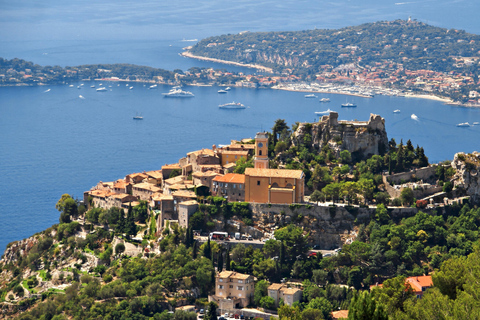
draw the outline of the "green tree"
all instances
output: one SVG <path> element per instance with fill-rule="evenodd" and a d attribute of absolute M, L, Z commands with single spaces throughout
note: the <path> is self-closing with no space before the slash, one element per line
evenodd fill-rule
<path fill-rule="evenodd" d="M 349 308 L 348 320 L 388 320 L 388 315 L 384 309 L 383 305 L 375 301 L 368 291 L 364 291 L 359 293 L 351 300 Z"/>
<path fill-rule="evenodd" d="M 331 319 L 331 313 L 333 309 L 332 305 L 328 300 L 323 297 L 318 297 L 311 300 L 306 307 L 306 309 L 317 309 L 321 311 L 324 319 Z"/>
<path fill-rule="evenodd" d="M 254 301 L 255 305 L 260 306 L 261 304 L 260 302 L 262 298 L 268 295 L 268 292 L 269 282 L 265 280 L 260 280 L 255 284 L 254 295 Z"/>
<path fill-rule="evenodd" d="M 212 301 L 210 302 L 209 302 L 207 311 L 204 319 L 207 320 L 217 320 L 217 314 L 216 309 L 217 311 L 217 305 L 215 304 L 216 303 Z"/>
<path fill-rule="evenodd" d="M 409 188 L 403 188 L 401 192 L 401 196 L 400 197 L 402 201 L 403 205 L 408 206 L 412 205 L 414 199 L 413 190 Z"/>

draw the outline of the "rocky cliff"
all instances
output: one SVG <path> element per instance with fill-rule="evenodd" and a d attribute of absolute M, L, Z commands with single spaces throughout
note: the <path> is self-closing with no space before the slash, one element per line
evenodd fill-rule
<path fill-rule="evenodd" d="M 460 153 L 455 154 L 454 158 L 451 164 L 456 171 L 456 172 L 453 178 L 454 188 L 455 188 L 464 192 L 466 196 L 470 196 L 471 201 L 475 203 L 480 203 L 480 152 L 474 152 L 470 154 Z"/>
<path fill-rule="evenodd" d="M 301 123 L 298 127 L 293 136 L 293 144 L 297 146 L 305 142 L 305 137 L 308 133 L 312 137 L 311 142 L 313 148 L 319 150 L 327 143 L 338 157 L 341 151 L 347 150 L 352 154 L 352 158 L 356 160 L 360 160 L 376 154 L 384 154 L 388 149 L 388 140 L 385 128 L 385 119 L 377 115 L 371 114 L 368 121 L 352 121 L 338 120 L 338 112 L 330 112 L 330 114 L 323 116 L 318 123 Z"/>

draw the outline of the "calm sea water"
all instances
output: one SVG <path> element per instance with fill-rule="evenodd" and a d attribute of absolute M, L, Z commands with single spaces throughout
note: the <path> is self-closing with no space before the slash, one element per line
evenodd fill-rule
<path fill-rule="evenodd" d="M 480 121 L 480 110 L 450 107 L 435 101 L 378 96 L 372 99 L 348 98 L 359 106 L 353 109 L 341 109 L 346 97 L 337 95 L 320 95 L 332 99 L 330 104 L 320 104 L 317 99 L 305 99 L 303 93 L 235 88 L 226 95 L 218 95 L 216 87 L 189 87 L 196 98 L 183 100 L 165 99 L 161 95 L 168 87 L 151 90 L 137 83 L 131 91 L 123 84 L 110 83 L 111 91 L 99 94 L 86 83 L 81 89 L 58 86 L 23 88 L 0 88 L 0 204 L 0 252 L 9 242 L 27 237 L 57 222 L 59 214 L 54 205 L 64 192 L 82 199 L 83 192 L 100 181 L 110 181 L 138 171 L 159 169 L 163 164 L 175 162 L 189 151 L 229 143 L 230 139 L 253 137 L 259 130 L 269 130 L 276 119 L 283 118 L 289 123 L 318 120 L 314 113 L 328 108 L 338 111 L 340 119 L 367 120 L 371 112 L 385 116 L 389 138 L 408 140 L 423 147 L 432 163 L 452 158 L 455 152 L 479 150 L 480 127 L 458 128 L 456 123 Z M 480 34 L 480 24 L 476 14 L 480 11 L 480 4 L 474 0 L 447 1 L 433 0 L 407 2 L 366 0 L 360 3 L 347 0 L 334 1 L 220 1 L 216 0 L 202 1 L 179 0 L 175 4 L 150 0 L 140 3 L 132 1 L 75 1 L 61 2 L 50 0 L 40 2 L 0 0 L 0 57 L 11 59 L 17 57 L 43 65 L 68 66 L 95 63 L 131 63 L 169 69 L 187 69 L 193 67 L 211 67 L 246 72 L 246 69 L 186 59 L 179 56 L 180 49 L 195 42 L 181 41 L 243 31 L 267 31 L 336 28 L 374 21 L 413 18 L 442 27 L 462 29 Z M 251 108 L 243 110 L 218 110 L 218 104 L 239 101 Z M 134 121 L 131 117 L 140 112 L 144 117 L 144 121 Z M 417 121 L 410 119 L 413 113 L 419 117 Z M 401 114 L 393 114 L 394 109 L 401 109 Z"/>

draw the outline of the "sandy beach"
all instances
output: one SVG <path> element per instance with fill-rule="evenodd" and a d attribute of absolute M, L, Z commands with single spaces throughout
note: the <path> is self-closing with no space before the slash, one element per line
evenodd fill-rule
<path fill-rule="evenodd" d="M 229 61 L 212 58 L 204 57 L 200 56 L 196 56 L 192 54 L 188 51 L 183 51 L 185 52 L 180 53 L 180 55 L 185 56 L 184 57 L 213 62 L 232 65 L 243 67 L 251 68 L 259 70 L 266 72 L 272 72 L 274 71 L 270 68 L 259 65 L 251 64 L 245 64 Z"/>
<path fill-rule="evenodd" d="M 440 101 L 446 103 L 453 103 L 453 101 L 451 99 L 438 97 L 433 95 L 412 94 L 408 94 L 404 96 L 408 98 L 417 98 L 433 100 Z"/>

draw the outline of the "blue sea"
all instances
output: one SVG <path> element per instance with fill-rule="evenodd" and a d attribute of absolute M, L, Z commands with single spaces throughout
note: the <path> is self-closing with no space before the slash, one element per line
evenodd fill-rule
<path fill-rule="evenodd" d="M 84 192 L 100 181 L 112 181 L 133 172 L 159 169 L 163 164 L 175 162 L 189 151 L 210 147 L 214 144 L 228 144 L 230 140 L 252 137 L 260 130 L 270 130 L 275 120 L 281 118 L 290 123 L 319 120 L 314 111 L 338 110 L 340 119 L 368 120 L 370 113 L 381 114 L 386 120 L 388 137 L 422 146 L 432 163 L 452 159 L 455 152 L 479 150 L 480 126 L 459 129 L 458 123 L 480 121 L 480 110 L 448 106 L 436 101 L 422 99 L 379 96 L 369 99 L 349 96 L 349 101 L 358 104 L 357 108 L 339 108 L 347 97 L 340 95 L 318 95 L 332 99 L 330 103 L 322 104 L 316 99 L 304 99 L 304 93 L 283 91 L 234 88 L 226 95 L 218 95 L 218 87 L 188 87 L 196 96 L 190 100 L 166 99 L 160 94 L 171 89 L 163 85 L 152 91 L 142 84 L 131 83 L 132 91 L 122 83 L 102 83 L 110 90 L 100 94 L 89 86 L 99 83 L 83 82 L 81 89 L 66 86 L 26 87 L 0 87 L 0 205 L 0 252 L 11 241 L 22 239 L 57 223 L 59 214 L 55 209 L 56 202 L 64 192 L 81 199 Z M 249 69 L 187 59 L 178 55 L 183 47 L 193 44 L 195 40 L 213 35 L 251 31 L 300 30 L 318 28 L 336 28 L 374 21 L 413 18 L 442 27 L 460 29 L 480 34 L 480 24 L 476 16 L 480 6 L 475 0 L 398 2 L 390 1 L 264 1 L 178 1 L 174 3 L 147 1 L 141 3 L 130 1 L 45 1 L 41 2 L 0 0 L 0 57 L 25 59 L 41 65 L 69 66 L 93 63 L 131 63 L 169 69 L 187 70 L 192 67 L 210 67 L 251 73 Z M 250 108 L 242 110 L 220 110 L 217 105 L 237 100 Z M 141 122 L 131 119 L 138 113 L 145 117 Z M 412 114 L 418 115 L 418 120 L 411 119 Z M 399 108 L 401 113 L 392 113 Z"/>

